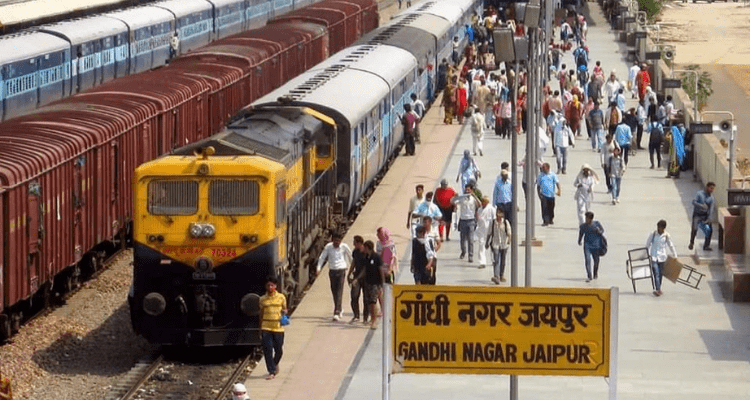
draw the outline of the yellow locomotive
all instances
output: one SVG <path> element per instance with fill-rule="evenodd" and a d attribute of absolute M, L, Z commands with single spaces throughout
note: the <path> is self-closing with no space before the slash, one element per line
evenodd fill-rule
<path fill-rule="evenodd" d="M 219 134 L 175 150 L 169 154 L 137 167 L 134 178 L 134 270 L 132 286 L 128 297 L 134 330 L 152 343 L 205 346 L 220 345 L 254 345 L 260 343 L 258 298 L 264 291 L 264 279 L 271 274 L 277 276 L 285 293 L 292 296 L 301 291 L 310 279 L 309 266 L 318 250 L 320 233 L 329 227 L 335 200 L 335 142 L 336 124 L 332 119 L 309 108 L 279 106 L 248 111 Z"/>

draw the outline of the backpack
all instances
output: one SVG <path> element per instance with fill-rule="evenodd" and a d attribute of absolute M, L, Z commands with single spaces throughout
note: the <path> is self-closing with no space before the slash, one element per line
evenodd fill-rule
<path fill-rule="evenodd" d="M 664 134 L 663 127 L 657 122 L 651 122 L 649 125 L 650 134 L 651 136 L 650 141 L 655 143 L 658 142 L 658 143 L 662 142 L 664 138 Z"/>

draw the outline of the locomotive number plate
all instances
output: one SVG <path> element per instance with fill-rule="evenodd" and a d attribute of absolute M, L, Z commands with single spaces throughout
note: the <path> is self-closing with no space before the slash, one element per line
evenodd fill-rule
<path fill-rule="evenodd" d="M 197 271 L 192 274 L 194 280 L 214 280 L 217 278 L 216 277 L 215 273 L 211 272 L 203 272 Z"/>

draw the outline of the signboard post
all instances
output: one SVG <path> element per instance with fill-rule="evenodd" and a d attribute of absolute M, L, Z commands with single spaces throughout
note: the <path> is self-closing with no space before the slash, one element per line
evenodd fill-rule
<path fill-rule="evenodd" d="M 439 286 L 417 285 L 394 285 L 393 290 L 392 323 L 392 340 L 383 344 L 392 349 L 393 372 L 418 373 L 543 375 L 597 376 L 609 377 L 610 399 L 616 399 L 618 288 L 600 289 Z"/>

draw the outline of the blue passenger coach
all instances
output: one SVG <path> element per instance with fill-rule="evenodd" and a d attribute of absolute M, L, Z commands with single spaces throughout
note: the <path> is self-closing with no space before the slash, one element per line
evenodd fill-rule
<path fill-rule="evenodd" d="M 215 40 L 263 26 L 268 19 L 318 1 L 318 0 L 167 0 L 150 4 L 36 27 L 27 32 L 0 36 L 0 66 L 2 85 L 0 91 L 1 121 L 26 113 L 55 100 L 88 90 L 110 80 L 164 66 L 172 58 L 204 46 Z M 180 39 L 177 51 L 171 51 L 170 41 L 175 35 Z"/>

